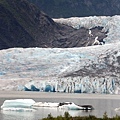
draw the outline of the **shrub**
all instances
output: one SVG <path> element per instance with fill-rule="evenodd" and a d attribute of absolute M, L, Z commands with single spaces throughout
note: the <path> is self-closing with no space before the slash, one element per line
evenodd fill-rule
<path fill-rule="evenodd" d="M 47 118 L 43 118 L 42 120 L 120 120 L 120 116 L 116 115 L 115 117 L 109 118 L 107 114 L 107 113 L 106 111 L 103 115 L 103 118 L 98 118 L 93 115 L 85 116 L 78 116 L 74 117 L 70 116 L 70 115 L 67 111 L 66 113 L 65 111 L 64 116 L 52 117 L 51 113 L 50 115 L 49 113 Z"/>

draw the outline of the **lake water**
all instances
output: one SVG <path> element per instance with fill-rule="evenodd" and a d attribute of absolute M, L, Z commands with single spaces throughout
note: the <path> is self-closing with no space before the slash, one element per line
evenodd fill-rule
<path fill-rule="evenodd" d="M 35 97 L 34 95 L 33 100 L 35 100 L 37 102 L 67 102 L 65 101 L 73 102 L 80 105 L 88 104 L 92 105 L 95 109 L 91 111 L 84 111 L 80 110 L 76 111 L 74 110 L 68 111 L 71 116 L 81 116 L 90 115 L 94 115 L 98 117 L 102 117 L 105 112 L 107 112 L 107 115 L 110 117 L 117 115 L 115 114 L 120 115 L 120 113 L 119 111 L 117 112 L 114 110 L 115 108 L 120 107 L 120 99 L 107 99 L 104 95 L 103 99 L 94 97 L 90 97 L 86 99 L 87 98 L 77 97 L 70 97 L 74 94 L 66 94 L 66 97 L 55 97 L 51 95 L 51 93 L 50 92 L 50 97 L 48 93 L 47 95 L 42 97 L 42 96 L 37 98 L 37 96 Z M 43 117 L 47 117 L 47 115 L 51 113 L 52 116 L 64 115 L 65 111 L 66 110 L 62 110 L 55 108 L 57 109 L 49 108 L 38 108 L 40 109 L 34 112 L 24 112 L 6 111 L 0 111 L 0 120 L 39 120 L 43 118 Z M 14 98 L 9 97 L 9 98 L 0 97 L 0 105 L 2 105 L 4 101 L 4 100 L 9 99 L 15 99 L 19 97 Z M 28 98 L 32 98 L 31 96 Z M 57 94 L 55 95 L 57 96 Z"/>

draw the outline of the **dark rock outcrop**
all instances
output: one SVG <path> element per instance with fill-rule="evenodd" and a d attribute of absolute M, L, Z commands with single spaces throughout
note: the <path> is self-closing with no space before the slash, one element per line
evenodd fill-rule
<path fill-rule="evenodd" d="M 22 27 L 24 26 L 20 25 L 20 24 L 16 19 L 15 17 L 14 19 L 14 15 L 4 7 L 1 4 L 0 6 L 0 17 L 1 15 L 0 22 L 0 49 L 2 49 L 14 47 L 21 47 L 19 46 L 25 47 L 30 46 L 31 43 L 34 42 L 34 38 L 27 32 L 29 31 L 24 30 L 26 29 Z"/>
<path fill-rule="evenodd" d="M 93 16 L 95 15 L 100 16 L 107 16 L 120 15 L 120 1 L 118 0 L 29 0 L 29 1 L 34 3 L 35 4 L 52 17 L 54 18 L 58 18 L 73 17 L 80 16 L 78 17 Z"/>

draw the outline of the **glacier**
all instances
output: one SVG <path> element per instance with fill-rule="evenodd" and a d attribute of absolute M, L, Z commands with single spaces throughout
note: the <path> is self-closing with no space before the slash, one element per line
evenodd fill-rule
<path fill-rule="evenodd" d="M 105 32 L 108 32 L 107 35 L 106 39 L 105 37 L 104 39 L 105 43 L 110 44 L 108 43 L 112 43 L 119 42 L 120 41 L 119 37 L 120 39 L 120 35 L 119 33 L 120 29 L 119 25 L 120 27 L 120 16 L 118 15 L 114 15 L 116 16 L 96 16 L 82 17 L 78 17 L 64 18 L 54 19 L 54 21 L 62 24 L 66 24 L 73 27 L 74 28 L 78 29 L 82 27 L 84 27 L 88 29 L 95 28 L 93 27 L 100 26 L 105 28 L 101 31 Z"/>
<path fill-rule="evenodd" d="M 104 31 L 108 31 L 107 36 L 104 40 L 106 44 L 104 45 L 98 45 L 85 47 L 75 48 L 12 48 L 4 50 L 0 50 L 0 90 L 9 90 L 28 91 L 51 92 L 56 92 L 79 93 L 89 93 L 112 94 L 120 94 L 120 39 L 120 33 L 119 35 L 120 27 L 120 16 L 107 17 L 105 16 L 94 16 L 92 17 L 79 18 L 55 19 L 54 20 L 61 23 L 69 25 L 77 29 L 84 27 L 90 29 L 96 26 L 102 26 Z"/>

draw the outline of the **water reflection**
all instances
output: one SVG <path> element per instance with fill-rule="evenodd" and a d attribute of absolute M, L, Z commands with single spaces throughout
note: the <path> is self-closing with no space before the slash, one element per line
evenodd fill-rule
<path fill-rule="evenodd" d="M 55 108 L 40 107 L 42 108 L 38 108 L 35 112 L 24 112 L 8 111 L 1 111 L 2 116 L 2 120 L 36 120 L 44 118 L 48 116 L 48 114 L 50 114 L 55 117 L 62 115 L 63 116 L 65 112 L 67 112 L 72 116 L 86 115 L 87 112 L 89 116 L 90 112 L 91 114 L 91 111 L 87 111 L 86 113 L 86 111 L 78 110 L 67 110 Z"/>
<path fill-rule="evenodd" d="M 0 111 L 0 119 L 3 120 L 38 120 L 44 118 L 48 116 L 48 114 L 50 114 L 55 117 L 59 115 L 61 115 L 63 116 L 66 111 L 72 116 L 79 116 L 94 115 L 98 117 L 102 117 L 105 111 L 106 113 L 107 111 L 107 115 L 110 117 L 117 115 L 115 114 L 120 115 L 120 111 L 115 111 L 115 107 L 116 108 L 120 107 L 120 104 L 119 99 L 110 99 L 112 100 L 108 99 L 84 99 L 76 98 L 78 99 L 63 98 L 59 99 L 61 98 L 48 98 L 50 99 L 42 98 L 35 98 L 37 99 L 33 99 L 37 102 L 41 101 L 42 102 L 46 102 L 44 101 L 49 102 L 47 101 L 52 102 L 62 102 L 66 101 L 73 102 L 79 105 L 89 104 L 93 106 L 95 109 L 91 111 L 87 111 L 79 110 L 78 111 L 74 110 L 66 110 L 55 108 L 40 108 L 38 109 L 34 112 L 23 112 L 7 111 Z M 4 100 L 0 98 L 0 104 L 1 106 Z"/>
<path fill-rule="evenodd" d="M 24 112 L 10 111 L 1 111 L 2 116 L 2 120 L 35 120 L 35 116 L 34 112 Z"/>

